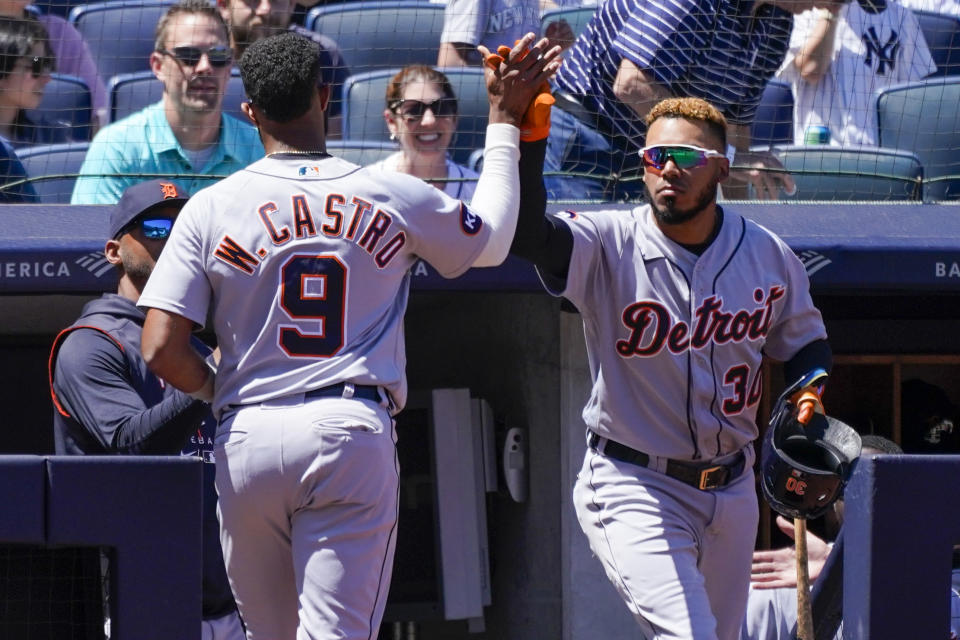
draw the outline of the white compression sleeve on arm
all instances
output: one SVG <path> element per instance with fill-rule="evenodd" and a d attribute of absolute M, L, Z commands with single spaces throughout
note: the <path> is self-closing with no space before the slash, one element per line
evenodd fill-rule
<path fill-rule="evenodd" d="M 516 228 L 519 206 L 519 129 L 509 124 L 492 124 L 487 126 L 483 166 L 470 207 L 491 230 L 487 243 L 474 262 L 475 267 L 497 266 L 506 259 Z"/>

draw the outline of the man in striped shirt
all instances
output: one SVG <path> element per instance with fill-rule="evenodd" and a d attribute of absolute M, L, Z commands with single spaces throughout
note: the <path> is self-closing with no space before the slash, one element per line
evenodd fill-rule
<path fill-rule="evenodd" d="M 638 152 L 645 138 L 644 116 L 654 104 L 667 97 L 700 97 L 718 106 L 730 124 L 730 140 L 736 151 L 736 166 L 723 190 L 727 198 L 746 197 L 748 181 L 761 198 L 777 198 L 779 189 L 793 190 L 793 182 L 787 174 L 763 170 L 783 168 L 770 153 L 749 153 L 750 126 L 767 82 L 780 66 L 788 48 L 794 14 L 813 7 L 813 0 L 605 0 L 567 55 L 553 85 L 558 108 L 552 110 L 552 127 L 545 168 L 568 175 L 546 177 L 549 197 L 566 199 L 634 197 L 643 191 Z"/>

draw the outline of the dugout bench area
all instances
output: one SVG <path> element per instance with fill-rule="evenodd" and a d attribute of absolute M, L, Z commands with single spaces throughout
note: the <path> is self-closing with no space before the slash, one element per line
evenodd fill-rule
<path fill-rule="evenodd" d="M 569 640 L 636 637 L 628 614 L 588 550 L 570 505 L 570 488 L 583 456 L 584 442 L 580 413 L 590 383 L 579 318 L 543 292 L 529 264 L 511 259 L 498 269 L 472 270 L 458 280 L 444 281 L 425 265 L 416 265 L 406 323 L 410 389 L 463 388 L 488 402 L 495 416 L 496 486 L 488 486 L 479 499 L 486 508 L 490 598 L 479 619 L 444 620 L 441 591 L 425 591 L 425 606 L 405 609 L 414 620 L 387 618 L 381 637 L 429 640 Z M 776 231 L 806 264 L 815 300 L 824 315 L 837 362 L 824 400 L 828 411 L 900 442 L 903 436 L 901 385 L 907 379 L 920 378 L 943 388 L 954 403 L 960 404 L 960 211 L 952 205 L 749 204 L 728 206 Z M 958 462 L 952 456 L 899 459 L 862 464 L 848 490 L 844 615 L 857 638 L 943 637 L 948 617 L 949 546 L 960 541 L 960 508 L 952 503 Z M 76 318 L 83 303 L 115 284 L 99 255 L 107 231 L 105 207 L 6 206 L 0 241 L 0 335 L 5 365 L 0 371 L 5 416 L 0 421 L 0 453 L 37 455 L 39 460 L 52 453 L 51 408 L 46 383 L 46 360 L 53 335 Z M 526 435 L 526 502 L 516 502 L 505 488 L 501 452 L 508 429 L 521 428 Z M 785 545 L 764 507 L 758 546 Z M 769 403 L 782 384 L 776 364 L 769 367 L 763 403 Z M 6 479 L 0 484 L 9 505 L 32 499 Z"/>

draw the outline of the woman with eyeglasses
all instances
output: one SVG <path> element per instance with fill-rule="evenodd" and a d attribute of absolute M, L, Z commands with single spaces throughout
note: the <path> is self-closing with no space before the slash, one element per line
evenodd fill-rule
<path fill-rule="evenodd" d="M 63 142 L 69 140 L 69 128 L 61 124 L 49 123 L 28 115 L 27 111 L 36 108 L 41 102 L 45 88 L 55 67 L 55 61 L 49 43 L 47 31 L 37 19 L 31 16 L 16 18 L 0 16 L 0 137 L 14 147 Z"/>
<path fill-rule="evenodd" d="M 443 73 L 425 65 L 410 65 L 398 72 L 388 84 L 386 92 L 386 108 L 384 115 L 392 140 L 399 141 L 400 151 L 373 165 L 377 168 L 405 173 L 415 176 L 446 192 L 450 196 L 469 202 L 473 196 L 478 176 L 476 172 L 449 159 L 448 152 L 457 124 L 457 99 L 450 81 Z"/>

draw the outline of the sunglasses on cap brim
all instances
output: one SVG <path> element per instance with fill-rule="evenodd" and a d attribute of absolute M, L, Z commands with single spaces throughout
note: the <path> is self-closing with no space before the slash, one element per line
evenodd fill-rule
<path fill-rule="evenodd" d="M 129 232 L 138 227 L 145 238 L 152 240 L 164 240 L 170 237 L 175 219 L 169 217 L 149 216 L 149 215 L 137 219 L 122 229 L 116 236 L 119 237 Z"/>
<path fill-rule="evenodd" d="M 725 158 L 726 154 L 713 150 L 707 149 L 693 145 L 678 144 L 674 145 L 653 145 L 642 148 L 639 153 L 645 168 L 662 172 L 668 161 L 672 160 L 680 170 L 696 168 L 705 166 L 710 158 Z"/>

